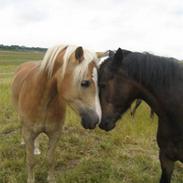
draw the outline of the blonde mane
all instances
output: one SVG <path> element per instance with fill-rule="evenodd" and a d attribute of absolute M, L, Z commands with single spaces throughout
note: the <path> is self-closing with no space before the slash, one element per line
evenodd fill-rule
<path fill-rule="evenodd" d="M 65 48 L 66 48 L 66 50 L 63 58 L 63 62 L 61 76 L 63 78 L 65 74 L 69 61 L 69 59 L 71 55 L 76 49 L 79 46 L 71 45 L 60 45 L 48 49 L 41 63 L 40 67 L 40 71 L 47 71 L 48 73 L 49 78 L 51 78 L 53 71 L 55 61 L 59 53 Z M 88 69 L 88 64 L 92 61 L 97 61 L 97 57 L 95 52 L 92 52 L 86 49 L 84 49 L 84 60 L 79 64 L 76 67 L 73 74 L 74 80 L 75 82 L 79 82 L 80 81 L 86 76 Z"/>
<path fill-rule="evenodd" d="M 57 46 L 54 47 L 50 48 L 49 48 L 45 54 L 40 66 L 40 71 L 46 71 L 48 72 L 48 76 L 51 77 L 52 75 L 53 70 L 55 61 L 58 55 L 67 45 L 61 45 Z"/>

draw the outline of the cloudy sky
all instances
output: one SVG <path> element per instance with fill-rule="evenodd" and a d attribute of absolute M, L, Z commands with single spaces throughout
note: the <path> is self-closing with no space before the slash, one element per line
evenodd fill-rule
<path fill-rule="evenodd" d="M 170 1 L 166 0 L 0 0 L 0 44 L 5 44 L 9 45 L 14 44 L 29 46 L 51 47 L 51 46 L 63 43 L 81 45 L 96 50 L 116 49 L 119 47 L 136 51 L 149 51 L 156 54 L 167 56 L 172 56 L 183 60 L 183 0 L 174 0 Z"/>

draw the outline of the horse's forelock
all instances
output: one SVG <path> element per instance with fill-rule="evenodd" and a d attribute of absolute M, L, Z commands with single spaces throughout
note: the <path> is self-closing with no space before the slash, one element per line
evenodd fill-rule
<path fill-rule="evenodd" d="M 96 62 L 97 60 L 97 56 L 95 52 L 91 52 L 88 50 L 84 50 L 84 60 L 80 63 L 78 64 L 74 70 L 73 76 L 75 84 L 76 83 L 81 82 L 86 76 L 89 71 L 88 68 L 89 64 L 94 61 Z"/>
<path fill-rule="evenodd" d="M 48 49 L 41 63 L 40 67 L 40 71 L 47 71 L 49 77 L 51 77 L 52 76 L 54 67 L 55 61 L 60 52 L 65 48 L 66 48 L 63 58 L 63 62 L 61 72 L 61 78 L 63 78 L 66 72 L 67 68 L 69 62 L 68 62 L 71 56 L 74 52 L 78 46 L 72 45 L 66 46 L 68 45 L 60 45 Z M 92 52 L 86 49 L 84 49 L 84 60 L 80 63 L 78 63 L 78 64 L 74 70 L 74 81 L 77 82 L 82 80 L 86 75 L 88 70 L 88 66 L 90 62 L 95 61 L 97 60 L 97 56 L 95 52 Z"/>

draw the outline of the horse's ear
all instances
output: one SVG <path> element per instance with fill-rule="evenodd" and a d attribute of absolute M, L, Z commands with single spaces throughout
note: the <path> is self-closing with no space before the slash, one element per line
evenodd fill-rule
<path fill-rule="evenodd" d="M 122 63 L 123 58 L 124 54 L 123 56 L 123 50 L 120 48 L 119 48 L 114 55 L 112 63 L 112 67 L 114 68 L 118 68 Z"/>
<path fill-rule="evenodd" d="M 75 57 L 79 62 L 79 63 L 83 61 L 84 59 L 84 52 L 82 47 L 80 46 L 81 47 L 77 47 L 75 51 Z"/>

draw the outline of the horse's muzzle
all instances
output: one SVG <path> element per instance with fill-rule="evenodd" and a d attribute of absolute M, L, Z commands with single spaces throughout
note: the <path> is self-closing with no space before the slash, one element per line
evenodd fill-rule
<path fill-rule="evenodd" d="M 86 129 L 92 129 L 96 128 L 97 123 L 99 122 L 99 118 L 98 116 L 94 111 L 90 110 L 91 111 L 83 112 L 79 115 L 81 115 L 82 122 L 81 120 L 82 126 Z"/>
<path fill-rule="evenodd" d="M 106 131 L 109 131 L 113 129 L 113 127 L 114 129 L 116 125 L 115 120 L 109 118 L 105 118 L 103 119 L 102 119 L 101 123 L 99 125 L 100 128 Z"/>

